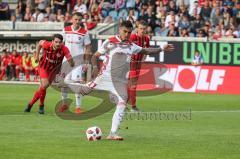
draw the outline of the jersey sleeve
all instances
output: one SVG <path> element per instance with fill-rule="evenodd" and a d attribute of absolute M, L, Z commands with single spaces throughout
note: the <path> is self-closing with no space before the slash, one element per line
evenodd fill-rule
<path fill-rule="evenodd" d="M 131 45 L 133 52 L 133 54 L 138 54 L 141 50 L 142 52 L 142 47 L 139 46 L 134 43 L 132 43 L 132 47 Z"/>
<path fill-rule="evenodd" d="M 71 57 L 72 59 L 72 57 L 69 50 L 65 45 L 63 48 L 64 57 L 65 56 L 68 61 Z"/>
<path fill-rule="evenodd" d="M 84 45 L 87 45 L 91 44 L 90 36 L 89 36 L 88 32 L 87 32 L 84 37 Z"/>
<path fill-rule="evenodd" d="M 48 47 L 49 46 L 47 41 L 46 40 L 42 40 L 38 43 L 43 47 L 41 48 L 47 49 Z"/>
<path fill-rule="evenodd" d="M 108 39 L 104 41 L 100 47 L 99 47 L 97 52 L 98 52 L 103 55 L 107 53 L 108 52 L 107 45 L 109 44 L 109 40 Z"/>

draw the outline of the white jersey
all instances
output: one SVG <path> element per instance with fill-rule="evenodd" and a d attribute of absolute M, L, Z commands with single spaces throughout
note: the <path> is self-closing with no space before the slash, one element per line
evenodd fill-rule
<path fill-rule="evenodd" d="M 84 48 L 85 46 L 90 44 L 91 43 L 90 38 L 88 33 L 85 29 L 81 27 L 76 31 L 75 32 L 72 25 L 70 26 L 66 26 L 63 31 L 63 35 L 65 42 L 65 44 L 70 51 L 72 57 L 82 55 L 80 54 L 84 54 Z"/>
<path fill-rule="evenodd" d="M 114 36 L 104 41 L 102 45 L 98 50 L 98 52 L 105 56 L 105 59 L 103 63 L 103 66 L 100 73 L 101 73 L 106 76 L 111 76 L 112 80 L 113 78 L 121 80 L 125 79 L 126 80 L 128 76 L 125 74 L 129 71 L 130 67 L 131 55 L 139 53 L 142 49 L 143 48 L 133 43 L 126 41 L 128 42 L 122 42 L 120 38 L 118 36 Z"/>

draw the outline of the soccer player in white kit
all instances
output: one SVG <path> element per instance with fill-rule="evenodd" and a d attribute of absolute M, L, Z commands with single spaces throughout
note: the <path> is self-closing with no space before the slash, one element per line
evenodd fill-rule
<path fill-rule="evenodd" d="M 137 54 L 137 53 L 146 55 L 150 54 L 154 54 L 158 53 L 162 51 L 173 51 L 174 48 L 172 44 L 165 45 L 163 49 L 159 48 L 143 48 L 129 41 L 133 26 L 130 21 L 125 21 L 120 24 L 119 31 L 119 35 L 110 38 L 104 41 L 102 45 L 94 55 L 92 56 L 93 74 L 96 78 L 92 81 L 86 84 L 90 89 L 88 91 L 85 89 L 80 93 L 84 94 L 88 94 L 92 88 L 93 89 L 108 90 L 112 95 L 113 93 L 116 105 L 116 109 L 112 119 L 112 124 L 110 133 L 107 139 L 112 140 L 123 140 L 123 138 L 117 134 L 117 132 L 124 115 L 124 111 L 127 105 L 128 94 L 127 91 L 128 76 L 124 73 L 127 67 L 129 70 L 131 55 L 133 54 Z M 103 66 L 99 72 L 97 65 L 97 60 L 101 55 L 105 55 L 105 61 L 103 62 Z M 70 85 L 75 86 L 79 86 L 79 88 L 83 85 L 72 82 Z"/>
<path fill-rule="evenodd" d="M 74 69 L 66 75 L 65 79 L 68 81 L 77 82 L 82 82 L 82 73 L 84 69 L 87 69 L 87 65 L 89 64 L 91 52 L 91 43 L 89 35 L 87 31 L 82 26 L 81 28 L 81 23 L 82 15 L 77 12 L 73 14 L 72 19 L 72 25 L 64 27 L 62 35 L 63 35 L 65 42 L 65 46 L 69 49 L 74 61 L 76 64 Z M 69 108 L 68 107 L 67 103 L 64 102 L 66 101 L 68 94 L 68 89 L 67 87 L 63 87 L 61 88 L 63 103 L 63 105 L 61 106 L 59 111 L 62 112 Z M 80 112 L 81 114 L 81 102 L 82 98 L 81 94 L 77 93 L 75 93 L 76 102 L 76 106 L 75 113 L 79 114 Z M 79 61 L 84 62 L 80 65 Z"/>

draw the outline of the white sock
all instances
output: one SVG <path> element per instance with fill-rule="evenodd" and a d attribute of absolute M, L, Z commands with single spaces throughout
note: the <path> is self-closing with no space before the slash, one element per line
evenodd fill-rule
<path fill-rule="evenodd" d="M 81 106 L 82 99 L 82 95 L 78 94 L 75 94 L 76 102 L 76 108 L 80 108 Z"/>
<path fill-rule="evenodd" d="M 111 132 L 112 134 L 116 134 L 118 130 L 119 127 L 124 115 L 124 111 L 126 107 L 126 105 L 124 104 L 118 104 L 116 107 L 116 109 L 112 119 L 112 123 Z"/>
<path fill-rule="evenodd" d="M 68 96 L 67 89 L 65 88 L 61 88 L 62 98 L 64 104 L 67 104 L 65 103 L 64 103 Z"/>

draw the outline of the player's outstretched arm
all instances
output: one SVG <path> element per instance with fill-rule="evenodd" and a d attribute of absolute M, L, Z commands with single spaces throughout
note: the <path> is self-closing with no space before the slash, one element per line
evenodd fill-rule
<path fill-rule="evenodd" d="M 168 44 L 166 45 L 162 48 L 143 48 L 140 52 L 140 53 L 145 55 L 156 54 L 162 52 L 162 51 L 167 52 L 172 52 L 174 50 L 174 46 L 172 44 Z"/>

